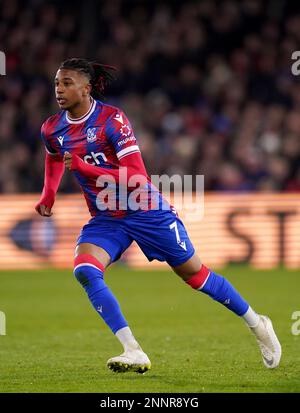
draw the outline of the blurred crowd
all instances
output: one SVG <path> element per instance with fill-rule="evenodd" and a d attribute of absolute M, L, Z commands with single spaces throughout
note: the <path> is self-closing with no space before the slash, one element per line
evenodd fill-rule
<path fill-rule="evenodd" d="M 0 192 L 7 193 L 40 191 L 43 183 L 44 148 L 39 137 L 42 122 L 58 110 L 54 97 L 53 81 L 58 65 L 68 57 L 83 57 L 116 66 L 118 70 L 118 78 L 107 91 L 106 102 L 121 107 L 130 119 L 139 142 L 149 174 L 203 174 L 206 190 L 235 191 L 300 191 L 300 77 L 291 73 L 292 52 L 300 49 L 300 14 L 297 10 L 297 3 L 282 0 L 174 1 L 148 1 L 120 0 L 82 1 L 2 0 L 0 4 L 0 47 L 7 55 L 7 75 L 0 78 Z M 62 182 L 62 192 L 72 192 L 79 189 L 67 173 Z"/>

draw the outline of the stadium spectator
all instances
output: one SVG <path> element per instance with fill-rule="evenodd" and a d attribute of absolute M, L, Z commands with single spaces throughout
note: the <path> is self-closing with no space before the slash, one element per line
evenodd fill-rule
<path fill-rule="evenodd" d="M 119 67 L 119 77 L 109 90 L 109 102 L 122 108 L 128 115 L 140 140 L 144 159 L 150 173 L 204 174 L 206 190 L 237 191 L 299 191 L 300 137 L 300 78 L 291 73 L 291 55 L 300 43 L 300 15 L 297 11 L 297 5 L 287 1 L 275 2 L 252 0 L 228 0 L 219 5 L 213 0 L 175 2 L 169 1 L 146 2 L 120 0 L 96 2 L 27 0 L 26 4 L 20 0 L 3 0 L 0 6 L 0 44 L 7 57 L 7 75 L 0 78 L 0 191 L 4 193 L 40 191 L 43 177 L 42 144 L 39 138 L 40 127 L 44 119 L 58 109 L 52 93 L 55 72 L 61 61 L 72 56 L 92 58 Z M 76 183 L 63 181 L 61 191 L 78 191 Z"/>

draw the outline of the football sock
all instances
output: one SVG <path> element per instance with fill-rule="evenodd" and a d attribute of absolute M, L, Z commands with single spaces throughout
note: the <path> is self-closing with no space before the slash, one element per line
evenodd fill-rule
<path fill-rule="evenodd" d="M 249 306 L 248 310 L 247 311 L 242 317 L 244 319 L 248 326 L 252 328 L 257 326 L 259 322 L 260 318 L 258 314 Z"/>
<path fill-rule="evenodd" d="M 127 326 L 128 325 L 122 313 L 119 305 L 115 297 L 105 283 L 103 279 L 104 268 L 100 262 L 96 258 L 89 254 L 80 254 L 75 258 L 74 265 L 74 275 L 85 290 L 92 304 L 95 309 L 112 331 L 114 334 L 119 330 Z"/>
<path fill-rule="evenodd" d="M 122 328 L 115 333 L 116 337 L 118 338 L 120 342 L 123 346 L 125 351 L 128 350 L 140 349 L 140 347 L 138 343 L 135 339 L 129 327 L 128 326 Z"/>
<path fill-rule="evenodd" d="M 211 271 L 206 267 L 203 264 L 200 271 L 194 275 L 188 280 L 185 282 L 193 288 L 202 292 L 208 295 L 213 299 L 217 301 L 225 306 L 239 316 L 244 316 L 247 312 L 249 308 L 249 305 L 234 288 L 225 278 Z M 246 323 L 248 321 L 245 319 Z"/>

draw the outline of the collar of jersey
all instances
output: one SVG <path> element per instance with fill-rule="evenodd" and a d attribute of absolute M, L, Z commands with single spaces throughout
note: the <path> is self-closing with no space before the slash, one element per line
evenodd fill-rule
<path fill-rule="evenodd" d="M 91 115 L 94 111 L 96 106 L 96 101 L 93 99 L 92 99 L 90 107 L 87 113 L 82 116 L 78 118 L 74 118 L 74 119 L 68 117 L 67 112 L 66 113 L 66 119 L 68 123 L 75 124 L 81 123 L 86 121 Z"/>

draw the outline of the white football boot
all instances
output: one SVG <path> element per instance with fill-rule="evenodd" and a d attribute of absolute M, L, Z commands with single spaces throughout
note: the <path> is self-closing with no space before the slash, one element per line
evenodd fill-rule
<path fill-rule="evenodd" d="M 260 320 L 257 326 L 250 329 L 254 334 L 260 348 L 264 365 L 268 368 L 272 369 L 278 366 L 280 362 L 282 352 L 280 343 L 276 335 L 271 321 L 268 317 L 263 315 L 259 315 Z"/>
<path fill-rule="evenodd" d="M 135 372 L 143 374 L 147 372 L 151 367 L 151 363 L 147 355 L 143 352 L 141 348 L 136 349 L 128 349 L 123 353 L 119 356 L 114 357 L 109 359 L 107 362 L 107 367 L 115 372 L 121 373 L 130 372 Z"/>

